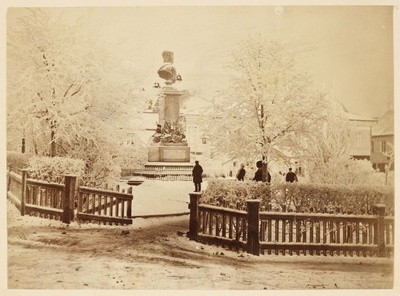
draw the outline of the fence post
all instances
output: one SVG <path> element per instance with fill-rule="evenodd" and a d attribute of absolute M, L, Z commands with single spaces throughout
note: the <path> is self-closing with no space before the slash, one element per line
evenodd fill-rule
<path fill-rule="evenodd" d="M 190 214 L 189 231 L 188 236 L 191 240 L 198 241 L 199 218 L 199 213 L 198 209 L 199 201 L 201 197 L 202 194 L 199 192 L 191 192 L 193 193 L 189 193 L 190 197 L 190 202 L 189 206 L 190 210 Z"/>
<path fill-rule="evenodd" d="M 25 211 L 26 193 L 26 185 L 27 171 L 29 170 L 25 169 L 21 169 L 22 176 L 21 189 L 21 215 L 23 216 L 25 215 Z"/>
<path fill-rule="evenodd" d="M 75 188 L 77 176 L 75 175 L 65 175 L 65 188 L 63 206 L 63 213 L 62 222 L 68 224 L 69 224 L 72 219 L 73 221 L 74 213 L 74 206 Z"/>
<path fill-rule="evenodd" d="M 259 256 L 260 255 L 259 240 L 259 212 L 260 200 L 248 200 L 246 201 L 247 205 L 247 219 L 248 223 L 247 228 L 247 252 L 251 254 Z"/>
<path fill-rule="evenodd" d="M 132 208 L 133 192 L 133 188 L 132 186 L 128 188 L 127 193 L 132 194 L 132 200 L 129 200 L 127 206 L 127 218 L 131 219 L 132 217 Z"/>
<path fill-rule="evenodd" d="M 7 193 L 10 189 L 11 181 L 11 173 L 12 169 L 11 165 L 8 165 L 7 174 Z"/>
<path fill-rule="evenodd" d="M 377 237 L 378 253 L 378 257 L 384 257 L 385 255 L 385 250 L 386 246 L 385 241 L 385 208 L 386 208 L 385 204 L 377 204 L 375 205 L 374 206 L 378 217 L 377 220 Z"/>

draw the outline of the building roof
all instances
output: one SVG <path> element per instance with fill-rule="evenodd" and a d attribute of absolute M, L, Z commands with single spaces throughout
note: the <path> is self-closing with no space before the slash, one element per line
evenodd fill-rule
<path fill-rule="evenodd" d="M 367 116 L 363 115 L 355 114 L 356 113 L 345 112 L 346 115 L 350 121 L 361 121 L 376 122 L 377 120 L 377 118 Z"/>
<path fill-rule="evenodd" d="M 380 117 L 377 123 L 373 127 L 372 125 L 372 130 L 371 132 L 372 136 L 393 135 L 394 135 L 394 111 L 393 109 L 389 109 Z"/>

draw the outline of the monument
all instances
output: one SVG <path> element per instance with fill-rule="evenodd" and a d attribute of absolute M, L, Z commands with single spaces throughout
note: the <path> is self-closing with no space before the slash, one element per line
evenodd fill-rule
<path fill-rule="evenodd" d="M 162 55 L 164 63 L 158 70 L 159 77 L 163 79 L 165 84 L 160 91 L 161 92 L 159 106 L 159 121 L 157 125 L 156 131 L 152 138 L 148 147 L 148 162 L 146 167 L 157 166 L 174 166 L 178 165 L 183 166 L 188 166 L 190 162 L 190 148 L 188 145 L 185 134 L 185 125 L 180 116 L 180 110 L 181 98 L 185 92 L 177 90 L 173 85 L 176 81 L 181 79 L 173 65 L 174 59 L 174 53 L 170 51 L 164 51 Z"/>

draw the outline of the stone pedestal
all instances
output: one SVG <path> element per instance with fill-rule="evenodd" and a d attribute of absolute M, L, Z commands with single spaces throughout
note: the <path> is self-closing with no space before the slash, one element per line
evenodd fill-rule
<path fill-rule="evenodd" d="M 183 92 L 179 91 L 172 87 L 163 87 L 162 91 L 163 97 L 161 101 L 160 109 L 159 114 L 159 122 L 163 127 L 166 120 L 171 123 L 171 124 L 177 122 L 179 118 L 180 114 L 180 102 Z"/>
<path fill-rule="evenodd" d="M 185 143 L 154 143 L 148 147 L 148 162 L 176 162 L 181 163 L 190 162 L 190 147 Z M 170 86 L 165 86 L 162 90 L 163 97 L 161 101 L 159 115 L 159 125 L 164 126 L 165 122 L 172 124 L 179 122 L 180 110 L 180 103 L 181 97 L 184 92 L 176 90 L 176 89 Z"/>
<path fill-rule="evenodd" d="M 165 143 L 167 144 L 163 144 L 155 146 L 148 146 L 148 162 L 190 162 L 190 147 L 184 144 L 179 143 L 175 144 L 169 144 Z"/>

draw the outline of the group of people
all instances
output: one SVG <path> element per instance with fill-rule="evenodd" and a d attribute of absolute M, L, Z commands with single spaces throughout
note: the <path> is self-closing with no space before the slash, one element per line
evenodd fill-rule
<path fill-rule="evenodd" d="M 195 161 L 195 165 L 192 170 L 193 182 L 195 186 L 195 192 L 201 192 L 201 188 L 203 169 L 199 163 L 199 161 Z M 263 168 L 262 161 L 257 161 L 256 165 L 257 169 L 254 176 L 253 181 L 259 182 L 263 181 L 262 166 Z M 287 182 L 294 183 L 292 182 L 298 182 L 297 174 L 292 171 L 292 168 L 289 168 L 285 178 Z M 236 177 L 238 181 L 243 181 L 246 174 L 246 172 L 244 164 L 241 164 L 240 168 L 237 173 Z M 266 183 L 271 183 L 271 175 L 267 170 Z"/>
<path fill-rule="evenodd" d="M 263 178 L 262 169 L 262 161 L 258 161 L 256 164 L 257 168 L 257 170 L 252 180 L 257 182 L 259 181 L 263 181 L 262 176 Z M 294 182 L 298 182 L 297 174 L 293 172 L 291 167 L 289 170 L 285 178 L 287 183 L 288 182 L 292 183 Z M 237 173 L 236 178 L 240 181 L 244 181 L 244 178 L 246 174 L 245 168 L 244 164 L 241 164 L 241 166 Z M 271 176 L 269 172 L 267 170 L 266 183 L 270 183 L 271 181 Z"/>

